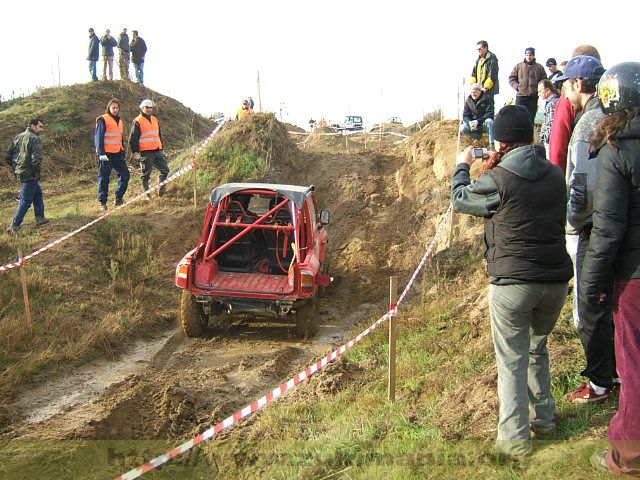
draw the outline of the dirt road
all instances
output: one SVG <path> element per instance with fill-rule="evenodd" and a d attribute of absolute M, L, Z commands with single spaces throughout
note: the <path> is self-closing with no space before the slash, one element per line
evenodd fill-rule
<path fill-rule="evenodd" d="M 21 417 L 3 436 L 9 438 L 164 439 L 198 433 L 264 394 L 340 344 L 384 313 L 389 275 L 398 274 L 402 283 L 415 263 L 404 248 L 415 244 L 414 208 L 399 196 L 395 176 L 403 158 L 375 154 L 337 155 L 301 152 L 291 169 L 279 179 L 282 183 L 315 184 L 321 207 L 331 212 L 329 256 L 332 274 L 337 280 L 319 302 L 321 330 L 312 341 L 299 341 L 290 327 L 273 324 L 235 324 L 223 336 L 212 332 L 206 338 L 194 339 L 185 337 L 175 321 L 175 328 L 135 344 L 117 360 L 96 362 L 21 392 L 16 397 L 14 407 Z M 167 276 L 173 275 L 173 265 L 167 265 Z M 398 265 L 405 265 L 405 271 L 397 271 Z M 174 241 L 165 248 L 177 248 Z M 179 293 L 176 288 L 175 298 L 178 305 Z"/>

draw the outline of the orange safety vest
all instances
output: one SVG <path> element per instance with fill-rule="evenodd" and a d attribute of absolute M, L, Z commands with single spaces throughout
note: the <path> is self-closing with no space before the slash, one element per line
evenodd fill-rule
<path fill-rule="evenodd" d="M 159 122 L 155 116 L 151 116 L 151 122 L 141 114 L 134 120 L 138 122 L 140 129 L 139 147 L 140 151 L 148 151 L 161 150 L 163 147 L 159 133 Z"/>
<path fill-rule="evenodd" d="M 96 118 L 96 125 L 100 118 L 103 118 L 105 122 L 104 149 L 106 153 L 117 153 L 124 151 L 123 142 L 123 122 L 121 117 L 117 123 L 112 116 L 108 114 L 104 114 Z"/>

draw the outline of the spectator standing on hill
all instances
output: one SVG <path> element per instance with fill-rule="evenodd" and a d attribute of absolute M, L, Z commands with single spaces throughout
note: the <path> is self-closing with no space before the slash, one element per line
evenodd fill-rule
<path fill-rule="evenodd" d="M 544 111 L 544 120 L 540 132 L 541 140 L 545 148 L 547 159 L 549 154 L 549 144 L 555 109 L 557 103 L 559 98 L 559 95 L 550 79 L 544 79 L 539 82 L 538 87 L 538 95 L 545 100 Z"/>
<path fill-rule="evenodd" d="M 91 81 L 98 81 L 97 72 L 97 62 L 99 58 L 99 40 L 95 33 L 93 28 L 89 28 L 88 32 L 90 41 L 89 40 L 88 54 L 87 59 L 89 62 L 89 70 L 91 77 Z"/>
<path fill-rule="evenodd" d="M 509 83 L 516 92 L 516 105 L 521 105 L 527 108 L 530 114 L 532 123 L 534 122 L 538 104 L 538 97 L 537 86 L 539 82 L 547 77 L 543 66 L 537 63 L 535 57 L 535 50 L 532 46 L 525 49 L 525 57 L 523 61 L 517 64 L 513 69 L 509 77 Z"/>
<path fill-rule="evenodd" d="M 118 46 L 116 40 L 110 34 L 110 30 L 106 28 L 104 36 L 100 39 L 100 43 L 102 46 L 103 68 L 102 80 L 107 80 L 112 81 L 113 79 L 114 47 Z M 108 70 L 108 78 L 107 75 L 107 68 Z"/>
<path fill-rule="evenodd" d="M 157 117 L 152 114 L 155 104 L 151 99 L 145 99 L 140 103 L 141 114 L 136 117 L 133 122 L 129 140 L 131 150 L 133 154 L 133 160 L 139 163 L 141 172 L 141 180 L 145 191 L 149 191 L 149 182 L 153 167 L 160 171 L 159 182 L 162 182 L 167 179 L 169 171 L 166 158 L 163 151 L 164 147 L 160 125 Z M 164 185 L 159 188 L 159 196 L 163 196 L 167 187 Z M 150 193 L 147 193 L 147 199 L 151 198 Z"/>
<path fill-rule="evenodd" d="M 40 226 L 50 222 L 45 216 L 45 208 L 42 190 L 39 183 L 41 176 L 41 170 L 43 158 L 43 147 L 40 135 L 44 127 L 42 120 L 36 118 L 31 120 L 27 129 L 16 136 L 5 158 L 9 164 L 15 162 L 15 174 L 22 184 L 19 204 L 14 218 L 8 231 L 14 233 L 18 231 L 29 208 L 33 205 L 36 222 L 36 226 Z"/>
<path fill-rule="evenodd" d="M 120 101 L 112 98 L 107 105 L 105 114 L 97 117 L 94 141 L 98 158 L 98 199 L 103 210 L 107 209 L 108 194 L 111 171 L 115 170 L 118 176 L 118 183 L 115 193 L 115 206 L 121 205 L 128 186 L 130 175 L 125 156 L 124 137 L 124 123 L 120 116 Z"/>
<path fill-rule="evenodd" d="M 602 106 L 596 93 L 598 81 L 604 72 L 601 62 L 595 57 L 580 55 L 575 57 L 568 63 L 562 76 L 557 79 L 565 82 L 565 97 L 582 113 L 573 131 L 569 145 L 566 175 L 569 193 L 567 211 L 567 249 L 574 263 L 576 285 L 580 282 L 582 263 L 590 242 L 590 236 L 593 224 L 592 220 L 594 188 L 597 180 L 596 161 L 591 148 L 592 140 L 598 125 L 604 117 Z M 610 301 L 593 305 L 586 301 L 577 289 L 574 296 L 574 323 L 577 327 L 586 357 L 586 367 L 582 373 L 588 380 L 575 391 L 567 394 L 565 398 L 575 403 L 588 403 L 604 401 L 609 397 L 614 383 L 617 378 L 613 341 L 613 326 L 612 307 Z M 610 298 L 613 286 L 611 277 L 603 287 Z"/>
<path fill-rule="evenodd" d="M 119 66 L 121 80 L 130 81 L 129 71 L 130 55 L 129 37 L 127 33 L 127 29 L 123 28 L 122 32 L 120 34 L 118 39 L 119 57 Z"/>
<path fill-rule="evenodd" d="M 475 139 L 479 139 L 483 132 L 488 133 L 490 146 L 493 150 L 493 132 L 494 102 L 490 95 L 485 94 L 482 90 L 482 86 L 476 83 L 471 85 L 471 91 L 465 102 L 463 113 L 463 122 L 460 128 L 461 132 Z"/>
<path fill-rule="evenodd" d="M 490 99 L 492 104 L 494 104 L 494 96 L 499 93 L 499 77 L 498 79 L 499 69 L 498 60 L 494 53 L 489 51 L 488 42 L 484 40 L 479 40 L 477 44 L 478 57 L 472 70 L 471 77 L 471 85 L 476 83 L 481 85 L 483 94 Z M 495 110 L 494 105 L 491 110 Z"/>
<path fill-rule="evenodd" d="M 239 120 L 254 115 L 254 111 L 253 110 L 250 106 L 249 102 L 246 98 L 243 102 L 242 106 L 238 111 L 236 116 L 236 120 Z"/>
<path fill-rule="evenodd" d="M 557 66 L 557 62 L 555 58 L 552 57 L 546 60 L 546 66 L 550 73 L 548 77 L 550 81 L 554 82 L 554 88 L 559 91 L 561 89 L 562 83 L 556 81 L 558 76 L 562 75 L 562 71 L 559 70 Z"/>
<path fill-rule="evenodd" d="M 130 44 L 131 62 L 133 65 L 136 78 L 136 83 L 140 84 L 144 84 L 144 62 L 147 49 L 146 43 L 142 37 L 139 37 L 137 30 L 132 30 L 132 39 Z"/>
<path fill-rule="evenodd" d="M 561 90 L 561 96 L 556 106 L 550 144 L 550 150 L 549 161 L 558 166 L 564 171 L 566 171 L 567 156 L 569 141 L 571 137 L 577 117 L 577 111 Z M 590 45 L 580 45 L 573 51 L 572 58 L 579 55 L 588 55 L 601 60 L 599 53 L 596 48 Z"/>
<path fill-rule="evenodd" d="M 601 470 L 628 478 L 640 478 L 640 375 L 637 370 L 640 363 L 640 234 L 640 117 L 640 63 L 628 62 L 612 66 L 603 76 L 598 86 L 599 97 L 606 116 L 599 125 L 594 138 L 594 145 L 599 149 L 597 157 L 597 176 L 594 199 L 593 226 L 588 250 L 584 260 L 579 286 L 582 297 L 593 306 L 608 302 L 613 304 L 613 315 L 615 326 L 615 350 L 621 382 L 618 411 L 610 422 L 608 436 L 611 446 L 610 450 L 596 450 L 591 458 L 592 465 Z M 610 300 L 609 285 L 611 274 L 614 278 L 613 296 Z"/>
<path fill-rule="evenodd" d="M 254 105 L 255 105 L 254 101 L 250 95 L 247 100 L 248 100 L 250 109 L 254 110 Z"/>
<path fill-rule="evenodd" d="M 539 434 L 555 431 L 555 402 L 552 394 L 547 337 L 554 327 L 565 300 L 572 271 L 571 262 L 564 246 L 564 229 L 566 210 L 566 185 L 561 171 L 546 160 L 542 145 L 533 145 L 533 126 L 529 113 L 523 106 L 507 105 L 496 114 L 493 129 L 497 152 L 490 154 L 482 175 L 475 181 L 470 181 L 470 168 L 475 159 L 471 154 L 471 147 L 461 153 L 452 180 L 452 202 L 457 211 L 484 218 L 485 258 L 490 279 L 489 300 L 491 327 L 498 371 L 499 422 L 496 446 L 501 452 L 518 458 L 531 452 L 530 429 Z"/>

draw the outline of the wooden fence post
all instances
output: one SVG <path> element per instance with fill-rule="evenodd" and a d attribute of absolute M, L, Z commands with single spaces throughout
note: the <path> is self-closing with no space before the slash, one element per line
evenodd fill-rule
<path fill-rule="evenodd" d="M 193 165 L 193 192 L 194 212 L 197 208 L 197 161 L 195 153 L 194 152 Z"/>
<path fill-rule="evenodd" d="M 396 306 L 398 295 L 398 276 L 391 276 L 389 293 L 390 299 L 390 310 L 394 311 L 389 320 L 389 371 L 388 386 L 388 398 L 390 402 L 395 402 L 396 367 L 396 335 L 397 323 Z"/>
<path fill-rule="evenodd" d="M 24 261 L 21 247 L 19 247 L 18 251 L 20 267 L 19 268 L 24 300 L 25 312 L 27 323 L 27 328 L 28 332 L 32 333 L 32 316 L 30 304 L 26 279 L 26 274 L 24 266 Z"/>

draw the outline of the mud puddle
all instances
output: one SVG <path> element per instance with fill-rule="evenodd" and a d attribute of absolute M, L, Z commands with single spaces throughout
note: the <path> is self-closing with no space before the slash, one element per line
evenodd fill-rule
<path fill-rule="evenodd" d="M 131 347 L 131 353 L 127 354 L 116 360 L 99 360 L 83 366 L 74 371 L 49 380 L 31 389 L 25 390 L 17 397 L 14 405 L 24 416 L 24 421 L 31 424 L 41 422 L 76 405 L 89 402 L 103 393 L 113 384 L 121 381 L 126 377 L 146 369 L 149 361 L 160 351 L 175 332 L 174 330 L 168 330 L 159 337 L 149 340 L 139 340 Z"/>

